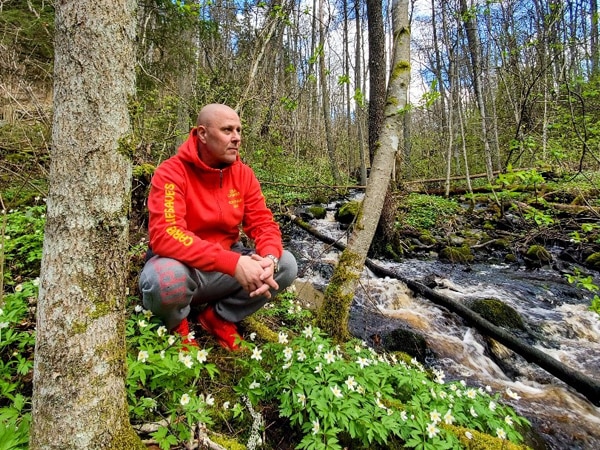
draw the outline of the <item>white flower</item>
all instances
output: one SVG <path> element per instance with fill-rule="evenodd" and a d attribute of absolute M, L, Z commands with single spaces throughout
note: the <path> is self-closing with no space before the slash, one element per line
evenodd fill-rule
<path fill-rule="evenodd" d="M 167 334 L 167 330 L 165 326 L 160 326 L 157 330 L 157 334 L 160 338 L 161 337 Z"/>
<path fill-rule="evenodd" d="M 186 393 L 184 393 L 181 398 L 180 400 L 180 404 L 183 406 L 187 405 L 190 401 L 190 396 Z"/>
<path fill-rule="evenodd" d="M 361 357 L 360 356 L 357 360 L 357 364 L 359 365 L 361 369 L 364 369 L 365 366 L 369 366 L 369 360 L 365 358 Z"/>
<path fill-rule="evenodd" d="M 338 398 L 342 398 L 343 396 L 341 389 L 336 385 L 332 386 L 331 385 L 330 389 L 334 395 L 334 396 Z"/>
<path fill-rule="evenodd" d="M 291 367 L 292 363 L 292 361 L 290 361 L 282 365 L 282 369 L 285 370 L 289 369 Z"/>
<path fill-rule="evenodd" d="M 143 307 L 140 305 L 136 305 L 134 309 L 135 312 L 138 313 L 142 312 L 143 311 Z"/>
<path fill-rule="evenodd" d="M 255 380 L 249 385 L 249 389 L 256 389 L 260 387 L 260 383 Z"/>
<path fill-rule="evenodd" d="M 358 386 L 356 389 L 356 390 L 359 394 L 364 395 L 366 391 L 365 390 L 363 386 L 359 385 Z"/>
<path fill-rule="evenodd" d="M 302 332 L 302 333 L 307 339 L 311 338 L 313 335 L 313 330 L 311 325 L 306 326 Z M 318 425 L 318 422 L 317 423 Z"/>
<path fill-rule="evenodd" d="M 438 393 L 440 399 L 446 399 L 448 395 L 445 391 L 441 391 L 440 393 L 439 391 L 439 395 Z"/>
<path fill-rule="evenodd" d="M 287 344 L 288 342 L 288 338 L 287 333 L 283 332 L 279 332 L 278 337 L 278 342 L 281 344 Z"/>
<path fill-rule="evenodd" d="M 431 423 L 429 424 L 428 424 L 426 429 L 427 431 L 429 439 L 430 438 L 432 438 L 438 434 L 440 430 L 435 426 L 435 423 Z"/>
<path fill-rule="evenodd" d="M 253 350 L 252 354 L 251 359 L 254 359 L 258 361 L 262 360 L 262 350 L 261 350 L 257 347 L 256 346 Z"/>
<path fill-rule="evenodd" d="M 514 392 L 509 388 L 507 388 L 506 391 L 507 395 L 513 399 L 518 400 L 521 398 L 518 394 Z"/>
<path fill-rule="evenodd" d="M 164 359 L 166 354 L 165 351 L 166 350 L 161 350 L 160 354 L 159 354 L 161 359 Z"/>
<path fill-rule="evenodd" d="M 199 363 L 203 363 L 207 360 L 208 352 L 207 350 L 203 349 L 202 349 L 198 351 L 197 355 L 197 359 Z"/>
<path fill-rule="evenodd" d="M 19 292 L 23 291 L 23 285 L 21 284 L 17 284 L 19 285 L 15 286 L 14 290 L 15 292 Z"/>
<path fill-rule="evenodd" d="M 307 406 L 306 405 L 306 397 L 304 393 L 299 393 L 297 394 L 298 400 L 298 402 L 302 404 L 303 407 Z"/>
<path fill-rule="evenodd" d="M 315 368 L 314 373 L 321 373 L 322 369 L 322 363 L 319 363 Z"/>
<path fill-rule="evenodd" d="M 379 408 L 386 409 L 386 407 L 383 403 L 379 397 L 376 400 L 376 404 Z"/>
<path fill-rule="evenodd" d="M 460 384 L 464 387 L 466 387 L 466 381 L 464 380 L 460 380 Z"/>
<path fill-rule="evenodd" d="M 0 308 L 0 316 L 4 314 L 3 310 L 4 309 Z"/>
<path fill-rule="evenodd" d="M 256 332 L 251 332 L 249 336 L 251 341 L 254 341 L 256 338 Z"/>
<path fill-rule="evenodd" d="M 298 361 L 302 361 L 306 360 L 306 356 L 307 357 L 304 351 L 304 349 L 300 349 L 300 350 L 297 355 L 297 359 Z"/>
<path fill-rule="evenodd" d="M 178 358 L 180 362 L 188 368 L 191 368 L 193 365 L 193 363 L 191 355 L 187 353 L 180 352 Z"/>
<path fill-rule="evenodd" d="M 35 286 L 39 286 L 40 281 L 39 277 L 36 277 L 32 282 L 33 285 Z"/>
<path fill-rule="evenodd" d="M 335 356 L 332 351 L 329 351 L 325 353 L 324 357 L 327 363 L 331 364 L 332 363 L 335 361 Z"/>
<path fill-rule="evenodd" d="M 357 386 L 357 382 L 355 381 L 353 376 L 349 376 L 345 382 L 345 383 L 347 387 L 350 391 L 354 391 L 356 386 Z"/>
<path fill-rule="evenodd" d="M 474 417 L 478 417 L 478 415 L 473 407 L 471 407 L 470 410 L 471 415 Z"/>
<path fill-rule="evenodd" d="M 435 424 L 439 423 L 441 420 L 441 416 L 439 412 L 435 409 L 434 410 L 430 412 L 430 420 Z"/>
<path fill-rule="evenodd" d="M 489 404 L 489 408 L 491 411 L 495 411 L 495 410 L 497 406 L 497 405 L 494 401 L 490 401 Z"/>
<path fill-rule="evenodd" d="M 506 439 L 506 432 L 501 428 L 497 428 L 496 430 L 496 434 L 498 438 L 503 440 Z"/>
<path fill-rule="evenodd" d="M 142 350 L 138 352 L 138 355 L 137 360 L 143 362 L 141 363 L 145 363 L 147 360 L 149 356 L 149 355 L 148 351 Z"/>
<path fill-rule="evenodd" d="M 403 421 L 406 421 L 407 419 L 407 415 L 406 411 L 401 411 L 400 416 Z"/>
<path fill-rule="evenodd" d="M 230 407 L 230 401 L 225 401 L 222 406 L 224 410 L 228 410 Z"/>
<path fill-rule="evenodd" d="M 293 355 L 293 351 L 291 347 L 287 346 L 289 347 L 285 347 L 284 352 L 283 350 L 284 358 L 286 361 L 291 359 Z"/>
<path fill-rule="evenodd" d="M 210 394 L 207 394 L 205 399 L 205 403 L 209 406 L 213 406 L 215 402 L 215 401 L 214 397 Z"/>
<path fill-rule="evenodd" d="M 506 417 L 505 415 L 504 421 L 510 426 L 514 425 L 513 424 L 513 421 L 511 417 L 507 415 Z"/>
<path fill-rule="evenodd" d="M 486 385 L 485 389 L 489 394 L 492 390 L 491 386 L 487 385 Z"/>
<path fill-rule="evenodd" d="M 467 431 L 466 430 L 465 435 L 470 441 L 473 437 L 473 434 L 471 432 Z"/>
<path fill-rule="evenodd" d="M 354 350 L 357 354 L 358 353 L 362 350 L 362 347 L 361 346 L 357 344 L 357 345 L 354 346 Z"/>
<path fill-rule="evenodd" d="M 312 434 L 315 435 L 319 432 L 320 428 L 319 422 L 318 419 L 312 421 Z"/>
<path fill-rule="evenodd" d="M 444 423 L 450 425 L 454 422 L 455 418 L 452 416 L 451 412 L 452 412 L 450 408 L 445 414 L 443 418 L 444 419 Z"/>
<path fill-rule="evenodd" d="M 167 341 L 170 346 L 171 346 L 175 343 L 176 339 L 177 338 L 173 335 L 170 335 Z"/>
<path fill-rule="evenodd" d="M 148 310 L 146 310 L 143 312 L 143 316 L 144 315 L 146 319 L 150 319 L 153 315 L 152 311 Z"/>
<path fill-rule="evenodd" d="M 475 399 L 477 396 L 477 391 L 473 389 L 468 389 L 466 392 L 466 396 L 471 399 Z"/>

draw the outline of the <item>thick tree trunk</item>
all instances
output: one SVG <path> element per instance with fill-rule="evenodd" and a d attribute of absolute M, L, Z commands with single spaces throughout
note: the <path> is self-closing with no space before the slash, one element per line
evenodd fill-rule
<path fill-rule="evenodd" d="M 30 449 L 145 449 L 129 423 L 124 380 L 126 375 L 125 360 L 124 314 L 131 173 L 127 135 L 129 131 L 128 97 L 134 93 L 134 73 L 135 2 L 131 0 L 96 0 L 92 2 L 56 2 L 54 116 L 47 213 L 37 318 L 31 436 Z"/>
<path fill-rule="evenodd" d="M 404 109 L 407 103 L 407 89 L 409 84 L 410 72 L 408 12 L 408 0 L 394 0 L 392 8 L 393 18 L 394 44 L 393 62 L 387 97 L 386 116 L 381 136 L 381 145 L 375 156 L 365 195 L 348 246 L 341 256 L 325 294 L 323 306 L 318 314 L 318 325 L 336 340 L 342 341 L 348 338 L 348 323 L 349 311 L 365 260 L 380 218 L 396 155 L 402 136 Z"/>
<path fill-rule="evenodd" d="M 381 144 L 379 139 L 384 119 L 386 88 L 386 68 L 385 45 L 385 35 L 383 21 L 382 4 L 382 0 L 367 0 L 368 38 L 369 48 L 369 91 L 368 130 L 369 162 L 372 164 L 376 153 Z"/>

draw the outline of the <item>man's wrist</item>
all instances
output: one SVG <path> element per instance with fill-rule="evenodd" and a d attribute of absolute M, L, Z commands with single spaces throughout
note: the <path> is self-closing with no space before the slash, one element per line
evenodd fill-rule
<path fill-rule="evenodd" d="M 274 264 L 274 270 L 273 268 L 274 273 L 277 273 L 279 269 L 279 258 L 272 254 L 268 254 L 263 257 L 268 258 L 272 260 Z"/>

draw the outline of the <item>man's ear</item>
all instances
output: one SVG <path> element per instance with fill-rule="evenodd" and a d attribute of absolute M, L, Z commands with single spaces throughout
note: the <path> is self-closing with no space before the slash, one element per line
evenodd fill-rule
<path fill-rule="evenodd" d="M 200 125 L 196 127 L 195 131 L 199 140 L 203 143 L 206 143 L 206 128 L 202 125 Z"/>

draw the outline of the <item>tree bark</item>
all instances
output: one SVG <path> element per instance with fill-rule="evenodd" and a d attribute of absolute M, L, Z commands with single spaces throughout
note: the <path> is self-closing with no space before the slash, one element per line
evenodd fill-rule
<path fill-rule="evenodd" d="M 134 94 L 134 50 L 135 28 L 133 0 L 97 0 L 93 2 L 55 2 L 56 12 L 53 139 L 50 156 L 49 188 L 37 318 L 30 449 L 140 449 L 145 448 L 129 423 L 125 386 L 125 319 L 124 315 L 128 240 L 128 214 L 130 205 L 131 163 L 126 154 L 133 150 L 127 139 L 129 131 L 128 97 Z"/>
<path fill-rule="evenodd" d="M 368 135 L 369 161 L 372 165 L 376 153 L 380 145 L 379 138 L 384 120 L 385 116 L 386 78 L 385 38 L 382 9 L 382 0 L 367 0 L 368 37 L 369 63 L 369 88 Z"/>
<path fill-rule="evenodd" d="M 338 341 L 344 341 L 349 337 L 348 328 L 349 311 L 365 260 L 380 218 L 396 155 L 402 136 L 404 109 L 407 103 L 407 91 L 410 75 L 410 67 L 408 13 L 408 0 L 394 0 L 392 6 L 394 39 L 392 69 L 388 90 L 385 122 L 381 137 L 381 145 L 375 156 L 364 199 L 362 203 L 347 247 L 342 254 L 325 294 L 324 303 L 318 314 L 317 320 L 320 327 Z"/>

